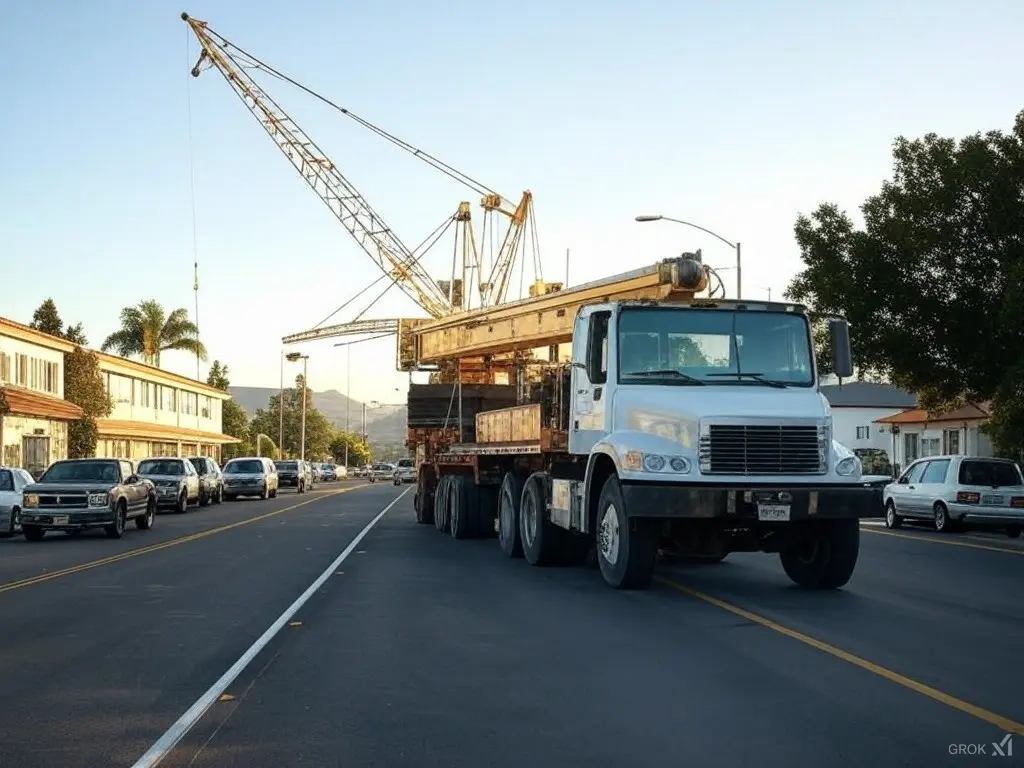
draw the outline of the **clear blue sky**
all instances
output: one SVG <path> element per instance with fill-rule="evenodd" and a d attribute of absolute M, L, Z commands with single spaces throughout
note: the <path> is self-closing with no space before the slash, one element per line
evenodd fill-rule
<path fill-rule="evenodd" d="M 968 2 L 594 2 L 296 2 L 209 0 L 193 7 L 159 0 L 52 0 L 7 5 L 0 31 L 5 116 L 0 125 L 0 255 L 4 288 L 0 314 L 27 322 L 40 299 L 52 294 L 67 321 L 83 321 L 94 345 L 116 328 L 120 307 L 147 297 L 191 309 L 193 255 L 188 106 L 191 91 L 202 334 L 212 356 L 229 364 L 235 385 L 278 386 L 280 336 L 312 326 L 377 275 L 375 268 L 288 165 L 216 72 L 187 77 L 198 50 L 178 14 L 184 9 L 277 68 L 515 199 L 526 187 L 534 191 L 547 279 L 563 277 L 565 248 L 572 249 L 571 283 L 596 278 L 700 247 L 711 265 L 731 265 L 732 252 L 712 238 L 670 224 L 634 224 L 638 212 L 687 218 L 744 244 L 744 295 L 779 294 L 799 265 L 791 230 L 796 215 L 830 199 L 852 210 L 889 174 L 892 138 L 932 131 L 952 135 L 1009 126 L 1021 104 L 1018 74 L 1024 70 L 1024 4 L 1016 0 Z M 288 87 L 271 84 L 273 92 L 408 243 L 418 242 L 466 197 L 464 189 Z M 390 342 L 373 342 L 352 348 L 352 396 L 389 401 L 403 384 Z M 345 351 L 324 342 L 309 346 L 311 386 L 345 389 Z M 396 296 L 371 311 L 378 318 L 413 313 L 408 301 Z M 165 367 L 195 375 L 194 360 L 172 354 Z M 443 247 L 428 266 L 441 275 L 451 250 Z"/>

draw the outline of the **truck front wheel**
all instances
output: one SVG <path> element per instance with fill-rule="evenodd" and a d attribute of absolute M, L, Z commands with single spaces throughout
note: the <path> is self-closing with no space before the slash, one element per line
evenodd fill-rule
<path fill-rule="evenodd" d="M 607 584 L 617 589 L 642 589 L 650 586 L 657 556 L 657 538 L 654 526 L 649 520 L 628 518 L 619 480 L 613 474 L 605 482 L 598 501 L 596 534 L 597 542 L 597 559 L 602 576 Z"/>
<path fill-rule="evenodd" d="M 838 589 L 848 583 L 854 571 L 859 553 L 860 525 L 857 519 L 818 521 L 811 534 L 804 540 L 781 551 L 780 558 L 785 572 L 793 582 L 803 587 L 818 589 Z"/>

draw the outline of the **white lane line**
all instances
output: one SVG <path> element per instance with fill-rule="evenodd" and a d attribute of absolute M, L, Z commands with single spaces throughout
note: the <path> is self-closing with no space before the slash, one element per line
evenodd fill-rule
<path fill-rule="evenodd" d="M 322 573 L 199 699 L 133 764 L 133 768 L 148 768 L 156 765 L 168 756 L 181 739 L 194 727 L 207 711 L 237 678 L 247 666 L 273 639 L 276 635 L 335 572 L 370 531 L 401 498 L 409 492 L 410 488 L 404 491 L 374 517 L 330 565 Z"/>

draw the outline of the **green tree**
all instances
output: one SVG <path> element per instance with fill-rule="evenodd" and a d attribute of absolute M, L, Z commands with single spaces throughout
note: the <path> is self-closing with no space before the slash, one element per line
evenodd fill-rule
<path fill-rule="evenodd" d="M 1024 207 L 1017 202 L 1024 179 L 1024 111 L 1009 134 L 994 130 L 957 140 L 930 134 L 918 139 L 897 138 L 894 147 L 894 176 L 863 204 L 864 228 L 860 229 L 834 204 L 821 205 L 810 217 L 799 216 L 795 230 L 805 267 L 788 288 L 787 296 L 821 313 L 843 313 L 850 322 L 855 365 L 862 369 L 888 375 L 894 383 L 919 394 L 924 407 L 936 409 L 966 402 L 993 401 L 991 433 L 999 451 L 1018 456 L 1024 449 L 1024 311 Z"/>
<path fill-rule="evenodd" d="M 348 466 L 352 467 L 363 465 L 371 461 L 372 454 L 368 445 L 364 442 L 359 434 L 339 430 L 330 444 L 329 453 L 337 464 L 344 464 L 346 457 L 346 445 L 347 449 Z"/>
<path fill-rule="evenodd" d="M 104 351 L 113 350 L 122 357 L 138 356 L 147 364 L 160 367 L 161 353 L 169 350 L 189 352 L 204 360 L 207 356 L 206 348 L 199 339 L 197 325 L 190 320 L 186 309 L 178 308 L 167 314 L 160 303 L 154 300 L 143 300 L 136 306 L 123 308 L 120 317 L 121 329 L 109 335 L 100 347 Z"/>
<path fill-rule="evenodd" d="M 334 427 L 328 420 L 313 404 L 313 392 L 306 387 L 306 458 L 325 456 L 329 454 L 331 444 L 336 434 Z M 300 374 L 295 381 L 295 387 L 284 390 L 284 438 L 281 447 L 287 456 L 297 457 L 300 451 L 301 429 L 302 391 L 305 386 L 304 378 Z M 257 411 L 250 423 L 250 433 L 259 432 L 277 438 L 280 427 L 279 393 L 269 397 L 268 407 Z"/>
<path fill-rule="evenodd" d="M 219 360 L 214 360 L 210 367 L 206 383 L 211 386 L 215 387 L 224 391 L 228 391 L 230 385 L 229 372 L 228 366 L 221 364 Z"/>
<path fill-rule="evenodd" d="M 84 409 L 84 417 L 69 424 L 68 447 L 68 458 L 94 457 L 98 435 L 96 419 L 109 416 L 112 410 L 112 404 L 106 390 L 95 353 L 77 345 L 73 351 L 64 355 L 64 399 Z"/>
<path fill-rule="evenodd" d="M 63 337 L 74 343 L 84 346 L 88 343 L 81 323 L 66 328 L 63 320 L 53 299 L 47 297 L 34 312 L 30 326 L 35 329 L 54 336 Z"/>

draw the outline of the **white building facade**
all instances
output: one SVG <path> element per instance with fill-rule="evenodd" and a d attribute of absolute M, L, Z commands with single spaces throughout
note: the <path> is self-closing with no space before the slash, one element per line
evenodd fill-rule
<path fill-rule="evenodd" d="M 985 405 L 969 405 L 951 412 L 940 414 L 930 414 L 922 409 L 915 408 L 881 418 L 877 422 L 877 426 L 887 432 L 894 462 L 902 469 L 918 458 L 942 455 L 960 455 L 982 457 L 993 457 L 993 445 L 982 429 L 989 415 Z"/>
<path fill-rule="evenodd" d="M 852 450 L 863 449 L 885 451 L 890 461 L 894 460 L 889 429 L 878 421 L 917 406 L 916 397 L 891 385 L 868 382 L 853 381 L 841 385 L 823 385 L 819 388 L 830 404 L 833 421 L 833 434 L 836 440 Z"/>

